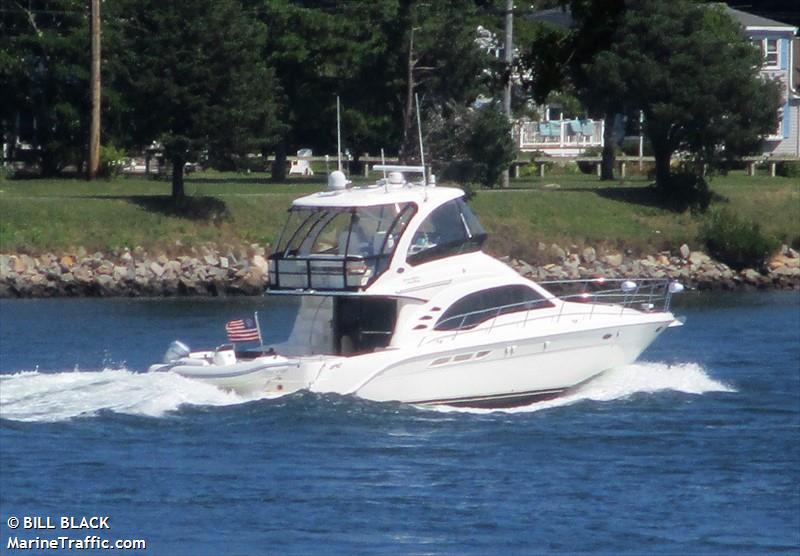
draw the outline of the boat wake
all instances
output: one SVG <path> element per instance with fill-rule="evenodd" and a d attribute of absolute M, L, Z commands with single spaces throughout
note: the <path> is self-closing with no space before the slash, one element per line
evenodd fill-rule
<path fill-rule="evenodd" d="M 438 406 L 432 408 L 438 411 L 453 412 L 488 413 L 499 411 L 510 413 L 531 412 L 570 405 L 583 401 L 610 401 L 627 398 L 638 393 L 654 393 L 664 391 L 672 391 L 698 395 L 710 392 L 736 392 L 735 388 L 710 377 L 700 364 L 688 363 L 671 365 L 657 362 L 638 362 L 625 366 L 607 371 L 585 383 L 572 389 L 558 398 L 513 408 L 503 409 L 484 409 Z"/>
<path fill-rule="evenodd" d="M 56 422 L 81 417 L 92 417 L 103 410 L 123 414 L 160 417 L 183 406 L 224 406 L 244 403 L 251 400 L 200 382 L 188 379 L 172 373 L 138 373 L 123 369 L 105 369 L 101 371 L 82 371 L 51 373 L 25 372 L 9 375 L 0 375 L 0 418 L 18 421 Z"/>
<path fill-rule="evenodd" d="M 81 371 L 50 373 L 34 371 L 0 376 L 0 418 L 26 422 L 55 422 L 84 417 L 91 417 L 106 411 L 122 414 L 156 417 L 160 417 L 185 406 L 230 406 L 250 402 L 267 396 L 244 397 L 195 380 L 188 379 L 172 373 L 138 373 L 123 369 L 105 369 L 101 371 Z M 732 392 L 733 388 L 708 376 L 700 365 L 693 363 L 671 366 L 661 363 L 638 363 L 609 371 L 559 398 L 522 407 L 500 410 L 506 412 L 527 412 L 568 405 L 584 400 L 609 401 L 625 398 L 637 393 L 650 393 L 669 390 L 693 394 L 702 394 L 708 392 Z M 498 410 L 474 409 L 436 406 L 435 411 L 485 413 Z"/>

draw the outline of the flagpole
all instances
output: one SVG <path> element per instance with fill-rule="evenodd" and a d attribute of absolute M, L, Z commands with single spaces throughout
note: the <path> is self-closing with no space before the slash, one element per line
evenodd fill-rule
<path fill-rule="evenodd" d="M 259 339 L 259 343 L 260 347 L 263 347 L 263 340 L 262 338 L 260 326 L 258 318 L 258 311 L 254 311 L 254 318 L 256 326 Z"/>

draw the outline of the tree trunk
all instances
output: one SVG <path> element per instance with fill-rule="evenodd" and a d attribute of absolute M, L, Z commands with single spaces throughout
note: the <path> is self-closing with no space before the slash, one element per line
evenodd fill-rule
<path fill-rule="evenodd" d="M 184 159 L 181 157 L 174 157 L 171 159 L 172 167 L 172 197 L 173 203 L 177 206 L 182 205 L 185 199 L 184 184 Z"/>
<path fill-rule="evenodd" d="M 54 177 L 58 175 L 60 171 L 60 167 L 56 155 L 45 147 L 41 147 L 41 152 L 40 159 L 41 165 L 40 172 L 42 177 Z"/>
<path fill-rule="evenodd" d="M 615 118 L 613 114 L 607 114 L 604 118 L 603 146 L 601 168 L 601 180 L 605 181 L 614 179 L 615 152 L 614 137 L 613 131 Z"/>
<path fill-rule="evenodd" d="M 286 181 L 287 142 L 283 138 L 276 147 L 275 154 L 275 158 L 272 164 L 271 171 L 271 180 L 274 182 L 282 182 Z"/>
<path fill-rule="evenodd" d="M 654 142 L 653 143 L 653 147 L 655 163 L 656 186 L 663 190 L 667 188 L 668 186 L 670 175 L 670 161 L 672 152 L 668 148 Z"/>

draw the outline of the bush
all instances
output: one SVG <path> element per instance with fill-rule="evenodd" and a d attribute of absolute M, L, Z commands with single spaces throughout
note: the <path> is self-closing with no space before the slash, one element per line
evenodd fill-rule
<path fill-rule="evenodd" d="M 762 233 L 758 223 L 744 221 L 728 210 L 719 210 L 711 213 L 702 226 L 700 236 L 712 256 L 733 268 L 739 270 L 745 268 L 759 268 L 763 266 L 765 261 L 778 247 L 778 240 Z"/>
<path fill-rule="evenodd" d="M 779 162 L 776 169 L 776 173 L 781 176 L 793 178 L 800 178 L 800 162 L 791 161 Z"/>
<path fill-rule="evenodd" d="M 578 167 L 583 174 L 595 174 L 595 167 L 596 163 L 590 162 L 577 162 Z M 599 147 L 591 147 L 586 149 L 580 156 L 583 157 L 602 157 L 603 148 L 598 146 Z"/>
<path fill-rule="evenodd" d="M 108 179 L 116 177 L 120 174 L 124 165 L 126 156 L 125 151 L 117 147 L 113 144 L 109 144 L 100 146 L 100 157 L 98 173 L 101 177 Z"/>
<path fill-rule="evenodd" d="M 696 173 L 688 171 L 671 174 L 668 183 L 660 188 L 665 205 L 675 211 L 682 212 L 688 209 L 698 212 L 705 212 L 708 208 L 712 199 L 713 195 L 704 178 Z"/>

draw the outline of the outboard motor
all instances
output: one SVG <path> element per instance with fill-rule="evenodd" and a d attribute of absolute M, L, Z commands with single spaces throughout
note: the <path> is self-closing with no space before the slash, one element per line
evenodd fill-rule
<path fill-rule="evenodd" d="M 176 340 L 170 344 L 163 358 L 163 363 L 171 363 L 185 357 L 189 356 L 191 352 L 189 347 L 183 343 Z"/>

